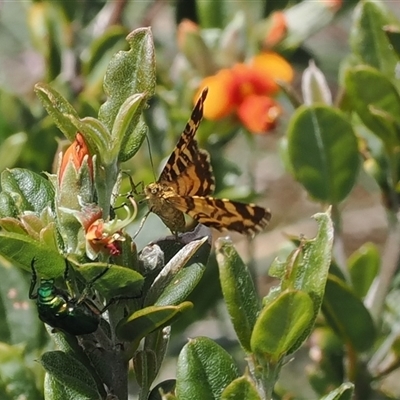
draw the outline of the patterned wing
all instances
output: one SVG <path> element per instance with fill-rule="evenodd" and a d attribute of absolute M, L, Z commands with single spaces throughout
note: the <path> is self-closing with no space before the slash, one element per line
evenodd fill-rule
<path fill-rule="evenodd" d="M 168 160 L 158 180 L 158 182 L 174 189 L 177 194 L 184 196 L 191 196 L 195 195 L 204 196 L 212 193 L 215 187 L 215 182 L 209 158 L 209 154 L 204 150 L 200 150 L 194 137 L 196 133 L 203 116 L 204 102 L 207 96 L 208 89 L 206 87 L 202 92 L 192 112 L 191 117 L 187 123 L 183 132 L 174 150 Z"/>
<path fill-rule="evenodd" d="M 248 204 L 227 200 L 229 199 L 218 199 L 210 197 L 188 196 L 183 197 L 177 196 L 168 197 L 169 203 L 179 210 L 187 214 L 199 222 L 207 226 L 215 228 L 219 230 L 229 230 L 251 235 L 263 229 L 268 223 L 271 217 L 269 210 L 253 204 Z"/>

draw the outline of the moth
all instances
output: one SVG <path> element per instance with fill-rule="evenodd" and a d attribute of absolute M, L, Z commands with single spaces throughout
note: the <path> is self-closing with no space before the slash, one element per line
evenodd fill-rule
<path fill-rule="evenodd" d="M 150 211 L 158 215 L 164 223 L 175 235 L 185 230 L 185 213 L 200 223 L 218 230 L 229 230 L 251 235 L 263 229 L 268 223 L 271 217 L 269 210 L 254 204 L 247 204 L 226 199 L 219 199 L 210 196 L 215 188 L 215 181 L 208 152 L 199 148 L 195 136 L 203 116 L 204 104 L 209 89 L 205 88 L 202 92 L 197 102 L 176 146 L 168 160 L 157 181 L 146 186 L 144 192 Z"/>

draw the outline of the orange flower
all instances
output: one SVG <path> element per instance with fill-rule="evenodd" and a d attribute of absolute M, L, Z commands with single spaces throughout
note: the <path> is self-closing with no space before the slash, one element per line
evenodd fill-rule
<path fill-rule="evenodd" d="M 74 141 L 68 148 L 65 152 L 62 158 L 59 175 L 59 182 L 61 182 L 66 168 L 71 161 L 77 171 L 80 169 L 86 156 L 89 169 L 93 177 L 93 166 L 92 159 L 90 156 L 88 148 L 81 133 L 77 133 Z"/>
<path fill-rule="evenodd" d="M 96 257 L 98 253 L 103 252 L 107 253 L 112 256 L 120 255 L 121 251 L 118 242 L 126 240 L 121 229 L 111 232 L 109 228 L 110 223 L 106 222 L 102 219 L 98 219 L 91 225 L 86 233 L 87 246 L 91 249 L 88 251 L 89 255 L 94 254 Z"/>
<path fill-rule="evenodd" d="M 246 126 L 249 131 L 256 134 L 261 134 L 269 131 L 275 128 L 277 120 L 281 113 L 281 108 L 274 99 L 264 96 L 252 95 L 247 97 L 240 105 L 237 111 L 237 115 L 244 126 Z"/>
<path fill-rule="evenodd" d="M 271 98 L 280 90 L 275 80 L 281 80 L 289 82 L 293 79 L 293 68 L 281 57 L 277 53 L 265 52 L 253 58 L 248 64 L 240 63 L 229 69 L 222 69 L 217 74 L 207 77 L 202 81 L 196 98 L 205 87 L 209 88 L 208 96 L 204 106 L 204 117 L 213 120 L 217 120 L 232 114 L 235 114 L 246 128 L 253 133 L 264 133 L 273 129 L 276 125 L 276 121 L 281 112 L 281 107 Z"/>
<path fill-rule="evenodd" d="M 123 230 L 137 217 L 137 205 L 133 198 L 129 196 L 129 199 L 133 207 L 133 213 L 126 204 L 123 207 L 127 213 L 126 219 L 121 220 L 117 218 L 105 221 L 104 219 L 100 218 L 93 220 L 93 218 L 89 219 L 86 216 L 88 208 L 83 208 L 78 218 L 84 226 L 86 233 L 86 253 L 90 259 L 95 259 L 100 252 L 112 256 L 116 256 L 121 254 L 120 242 L 125 241 L 125 234 Z"/>

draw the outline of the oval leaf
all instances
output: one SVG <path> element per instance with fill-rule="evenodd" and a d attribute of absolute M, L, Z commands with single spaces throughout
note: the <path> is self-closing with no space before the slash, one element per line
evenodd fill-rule
<path fill-rule="evenodd" d="M 129 341 L 138 343 L 144 336 L 153 331 L 169 325 L 180 316 L 180 314 L 192 308 L 193 304 L 190 302 L 185 302 L 177 306 L 171 306 L 157 307 L 155 306 L 147 307 L 133 313 L 119 322 L 116 329 L 117 335 L 121 340 Z"/>
<path fill-rule="evenodd" d="M 225 302 L 236 333 L 243 348 L 249 353 L 251 352 L 250 343 L 251 336 L 260 308 L 260 304 L 250 272 L 236 251 L 229 238 L 219 238 L 216 243 L 217 260 L 220 274 L 220 281 Z"/>
<path fill-rule="evenodd" d="M 374 324 L 370 314 L 362 302 L 350 289 L 344 282 L 335 276 L 329 276 L 326 286 L 322 310 L 326 318 L 330 325 L 342 340 L 350 344 L 356 350 L 360 352 L 370 349 L 374 342 L 376 334 Z"/>
<path fill-rule="evenodd" d="M 7 232 L 0 232 L 0 254 L 6 258 L 24 267 L 24 270 L 31 271 L 31 263 L 34 257 L 36 261 L 35 268 L 42 277 L 53 278 L 62 275 L 65 269 L 65 259 L 59 253 L 24 235 Z"/>
<path fill-rule="evenodd" d="M 206 266 L 205 264 L 197 263 L 193 263 L 180 270 L 175 276 L 175 278 L 164 290 L 157 300 L 154 305 L 160 306 L 167 305 L 176 305 L 184 301 L 197 285 L 202 277 L 204 273 Z"/>
<path fill-rule="evenodd" d="M 221 397 L 221 400 L 262 400 L 254 384 L 254 382 L 247 374 L 231 382 L 224 390 Z"/>
<path fill-rule="evenodd" d="M 89 75 L 88 80 L 92 86 L 93 84 L 93 80 L 99 75 L 99 66 L 103 68 L 103 60 L 107 58 L 107 64 L 111 54 L 117 53 L 115 49 L 122 50 L 123 46 L 126 46 L 126 42 L 124 39 L 127 34 L 126 28 L 120 25 L 111 25 L 100 37 L 94 38 L 87 49 L 87 55 L 82 63 L 82 71 L 85 75 Z"/>
<path fill-rule="evenodd" d="M 188 341 L 182 350 L 178 358 L 176 392 L 177 398 L 182 400 L 191 399 L 219 399 L 223 391 L 234 379 L 238 378 L 238 371 L 230 354 L 210 339 L 205 337 L 199 337 Z"/>
<path fill-rule="evenodd" d="M 74 358 L 60 351 L 53 351 L 44 353 L 40 360 L 41 365 L 43 366 L 47 373 L 51 375 L 56 380 L 64 385 L 65 390 L 71 390 L 79 394 L 79 399 L 100 399 L 100 395 L 97 390 L 95 381 L 84 366 Z"/>
<path fill-rule="evenodd" d="M 87 282 L 89 282 L 97 277 L 100 277 L 94 283 L 95 288 L 106 297 L 121 296 L 138 297 L 141 293 L 144 280 L 143 276 L 137 272 L 128 268 L 112 264 L 100 263 L 91 263 L 87 264 L 83 264 L 79 265 L 78 270 Z M 100 276 L 105 270 L 107 270 L 104 275 Z"/>
<path fill-rule="evenodd" d="M 288 291 L 283 293 L 262 310 L 256 322 L 251 339 L 251 349 L 256 353 L 262 354 L 275 363 L 281 359 L 303 335 L 306 329 L 313 325 L 314 321 L 314 309 L 313 302 L 307 293 L 299 291 Z"/>
<path fill-rule="evenodd" d="M 203 249 L 201 253 L 207 256 L 207 259 L 211 247 L 206 243 L 208 238 L 204 236 L 204 238 L 197 240 L 191 242 L 182 248 L 164 267 L 155 279 L 147 293 L 144 301 L 144 305 L 155 304 L 159 298 L 170 284 L 175 287 L 174 283 L 177 275 L 187 264 L 191 258 L 195 256 L 196 253 Z M 176 299 L 182 295 L 181 291 L 177 296 L 172 296 L 169 289 L 160 301 L 165 304 L 168 298 L 172 301 L 176 301 Z M 183 288 L 185 292 L 187 288 Z"/>
<path fill-rule="evenodd" d="M 398 24 L 394 16 L 390 14 L 388 10 L 383 6 L 383 2 L 369 1 L 364 1 L 359 3 L 354 14 L 355 18 L 350 38 L 350 44 L 353 51 L 363 62 L 376 68 L 389 77 L 393 76 L 398 60 L 396 54 L 390 46 L 389 41 L 383 29 L 384 26 L 388 25 L 392 22 Z"/>
<path fill-rule="evenodd" d="M 400 97 L 391 80 L 375 69 L 368 66 L 363 65 L 347 70 L 345 77 L 345 84 L 348 96 L 352 106 L 357 113 L 364 124 L 390 148 L 398 143 L 397 128 L 400 124 Z"/>
<path fill-rule="evenodd" d="M 308 107 L 303 106 L 297 109 L 291 120 L 288 131 L 288 150 L 290 159 L 296 179 L 301 182 L 312 197 L 323 202 L 337 204 L 347 196 L 354 185 L 358 172 L 359 162 L 357 141 L 352 127 L 344 115 L 339 111 L 327 106 L 316 105 Z"/>
<path fill-rule="evenodd" d="M 380 268 L 380 255 L 376 246 L 372 243 L 366 243 L 350 256 L 348 260 L 348 267 L 352 284 L 354 290 L 360 298 L 363 298 L 367 293 Z"/>
<path fill-rule="evenodd" d="M 54 202 L 54 197 L 55 195 L 53 186 L 47 179 L 31 171 L 19 168 L 12 169 L 6 170 L 1 173 L 1 186 L 3 191 L 13 196 L 18 195 L 18 210 L 20 214 L 26 211 L 32 211 L 39 215 L 46 207 Z"/>
<path fill-rule="evenodd" d="M 76 133 L 76 128 L 69 118 L 69 114 L 79 120 L 79 115 L 69 102 L 59 93 L 49 85 L 42 83 L 35 84 L 35 92 L 41 101 L 44 107 L 53 120 L 56 125 L 72 143 L 74 141 Z"/>
<path fill-rule="evenodd" d="M 312 298 L 314 311 L 313 316 L 313 321 L 316 319 L 322 302 L 328 273 L 331 263 L 333 240 L 333 225 L 330 216 L 330 210 L 326 213 L 319 213 L 314 216 L 319 225 L 318 233 L 314 239 L 310 240 L 303 239 L 298 249 L 290 255 L 285 266 L 280 263 L 275 263 L 276 275 L 282 279 L 280 287 L 274 288 L 267 297 L 263 298 L 263 303 L 267 305 L 276 299 L 277 296 L 287 290 L 294 290 L 307 293 Z M 308 325 L 308 327 L 289 352 L 291 353 L 298 349 L 303 342 L 308 336 L 313 326 L 314 322 Z M 285 274 L 281 274 L 284 269 Z"/>
<path fill-rule="evenodd" d="M 155 358 L 153 368 L 149 369 L 149 367 L 146 372 L 147 380 L 149 383 L 153 382 L 162 366 L 163 361 L 167 351 L 170 338 L 171 334 L 171 328 L 172 327 L 168 326 L 161 329 L 153 332 L 147 335 L 144 341 L 143 350 L 147 352 L 151 352 Z"/>
<path fill-rule="evenodd" d="M 155 87 L 155 60 L 153 40 L 150 28 L 139 28 L 128 35 L 127 40 L 130 46 L 130 51 L 119 51 L 110 61 L 104 81 L 104 89 L 109 99 L 101 106 L 99 113 L 99 118 L 108 128 L 111 131 L 120 108 L 125 101 L 131 96 L 137 93 L 147 93 L 148 97 L 154 93 Z"/>
<path fill-rule="evenodd" d="M 131 96 L 123 103 L 115 119 L 112 131 L 112 139 L 114 146 L 111 151 L 113 158 L 118 156 L 119 149 L 123 149 L 121 161 L 126 161 L 128 158 L 128 153 L 132 157 L 138 150 L 144 140 L 147 129 L 142 120 L 141 119 L 141 113 L 145 106 L 146 105 L 147 95 L 138 93 Z"/>

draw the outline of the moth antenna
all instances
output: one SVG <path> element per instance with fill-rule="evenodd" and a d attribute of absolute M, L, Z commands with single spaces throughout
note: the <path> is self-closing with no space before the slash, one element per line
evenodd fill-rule
<path fill-rule="evenodd" d="M 153 161 L 151 149 L 150 142 L 148 135 L 146 133 L 146 139 L 148 150 L 150 162 L 152 170 L 154 181 L 158 180 L 155 174 L 154 164 Z"/>

